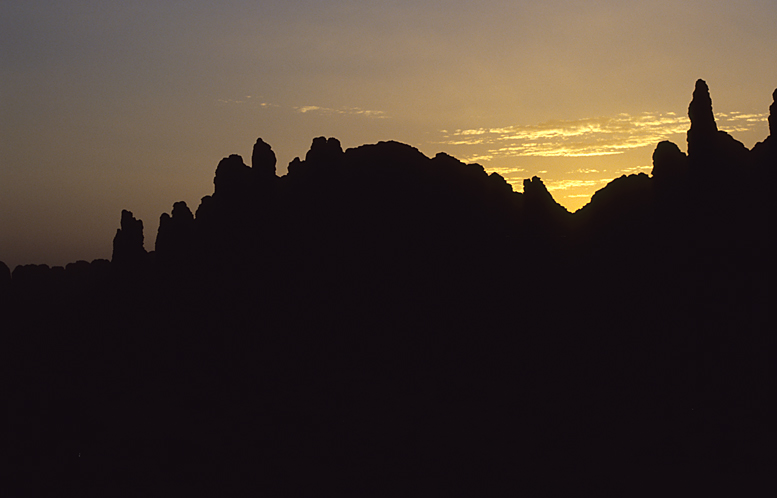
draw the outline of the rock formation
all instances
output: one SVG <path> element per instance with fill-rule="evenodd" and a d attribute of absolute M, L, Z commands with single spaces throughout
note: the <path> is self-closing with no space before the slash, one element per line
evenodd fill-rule
<path fill-rule="evenodd" d="M 776 88 L 772 95 L 773 99 L 773 103 L 770 106 L 769 111 L 770 109 L 770 114 L 768 118 L 769 128 L 770 132 L 770 136 L 773 136 L 777 130 L 777 90 Z"/>
<path fill-rule="evenodd" d="M 252 156 L 252 168 L 260 181 L 276 177 L 276 157 L 270 145 L 266 143 L 259 137 L 253 147 Z"/>
<path fill-rule="evenodd" d="M 184 261 L 188 260 L 195 249 L 195 219 L 185 202 L 180 201 L 173 204 L 172 216 L 164 212 L 161 216 L 155 246 L 156 255 L 161 264 L 180 264 Z"/>
<path fill-rule="evenodd" d="M 594 483 L 626 489 L 646 479 L 687 477 L 696 490 L 712 470 L 742 483 L 761 473 L 770 480 L 777 462 L 777 390 L 776 291 L 774 183 L 767 174 L 771 135 L 751 154 L 715 124 L 708 86 L 699 79 L 689 108 L 688 157 L 670 142 L 660 142 L 653 153 L 653 175 L 621 176 L 596 193 L 588 205 L 573 215 L 557 204 L 539 177 L 528 179 L 518 194 L 500 176 L 442 153 L 430 159 L 414 147 L 392 141 L 343 150 L 337 139 L 316 137 L 303 161 L 295 159 L 285 177 L 276 177 L 274 153 L 260 138 L 255 144 L 250 168 L 235 154 L 217 164 L 213 194 L 203 197 L 195 216 L 183 201 L 161 216 L 154 257 L 145 253 L 142 222 L 123 210 L 111 261 L 77 262 L 66 267 L 18 266 L 11 275 L 11 301 L 2 299 L 1 365 L 12 381 L 3 386 L 9 475 L 51 484 L 49 495 L 71 491 L 94 496 L 147 495 L 149 485 L 178 495 L 301 496 L 488 495 L 483 482 L 507 495 L 569 495 L 578 490 L 548 490 L 549 483 Z M 8 269 L 0 263 L 0 292 L 8 279 Z"/>
<path fill-rule="evenodd" d="M 147 254 L 144 247 L 143 224 L 142 220 L 136 219 L 130 211 L 122 209 L 120 227 L 117 231 L 113 241 L 112 263 L 118 266 L 129 266 L 143 263 Z"/>
<path fill-rule="evenodd" d="M 343 151 L 340 142 L 335 138 L 318 137 L 314 139 L 310 149 L 306 155 L 305 160 L 310 163 L 329 164 L 337 162 L 343 154 Z"/>
<path fill-rule="evenodd" d="M 770 113 L 768 119 L 770 134 L 764 141 L 755 144 L 752 153 L 756 167 L 765 171 L 770 175 L 777 175 L 777 137 L 777 108 L 777 88 L 773 93 L 773 103 L 769 106 Z"/>
<path fill-rule="evenodd" d="M 4 296 L 10 289 L 11 283 L 11 273 L 9 268 L 4 262 L 0 261 L 0 296 Z"/>
<path fill-rule="evenodd" d="M 214 179 L 214 187 L 215 185 L 214 198 L 226 201 L 230 201 L 250 195 L 254 181 L 254 176 L 252 175 L 251 168 L 244 164 L 242 157 L 240 155 L 232 154 L 226 158 L 222 159 L 217 166 Z"/>
<path fill-rule="evenodd" d="M 701 180 L 708 179 L 714 183 L 733 168 L 740 168 L 746 165 L 749 150 L 740 142 L 727 133 L 718 129 L 714 118 L 711 99 L 708 86 L 704 80 L 698 79 L 696 84 L 688 110 L 691 126 L 687 133 L 689 165 L 693 176 Z"/>
<path fill-rule="evenodd" d="M 677 145 L 669 141 L 662 141 L 657 146 L 652 156 L 653 164 L 651 175 L 654 180 L 661 183 L 675 183 L 679 181 L 687 175 L 687 157 L 685 153 L 681 151 Z"/>

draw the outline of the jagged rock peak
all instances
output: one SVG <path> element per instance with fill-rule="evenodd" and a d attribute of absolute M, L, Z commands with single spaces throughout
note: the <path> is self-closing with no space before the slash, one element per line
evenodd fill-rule
<path fill-rule="evenodd" d="M 535 176 L 530 179 L 525 179 L 523 183 L 524 189 L 523 193 L 525 201 L 530 204 L 546 205 L 557 204 L 550 193 L 547 188 L 539 177 Z"/>
<path fill-rule="evenodd" d="M 535 176 L 530 179 L 525 179 L 523 182 L 524 190 L 524 194 L 528 194 L 531 195 L 535 193 L 541 195 L 543 195 L 548 192 L 546 187 L 540 177 Z"/>
<path fill-rule="evenodd" d="M 144 247 L 143 224 L 142 220 L 134 218 L 132 211 L 122 210 L 121 216 L 120 227 L 117 231 L 113 241 L 113 247 L 112 262 L 120 264 L 135 263 L 140 261 L 146 255 L 146 251 Z"/>
<path fill-rule="evenodd" d="M 711 133 L 717 131 L 717 125 L 716 125 L 712 108 L 712 103 L 708 86 L 704 80 L 698 79 L 696 82 L 691 103 L 689 104 L 688 113 L 691 123 L 691 131 L 703 133 Z"/>
<path fill-rule="evenodd" d="M 777 128 L 777 90 L 776 88 L 772 95 L 773 99 L 773 103 L 769 106 L 770 114 L 768 120 L 769 125 L 770 135 L 774 135 Z"/>
<path fill-rule="evenodd" d="M 268 176 L 266 177 L 275 176 L 276 172 L 276 164 L 277 160 L 275 154 L 270 145 L 265 142 L 259 137 L 253 147 L 252 156 L 252 167 L 261 177 Z"/>

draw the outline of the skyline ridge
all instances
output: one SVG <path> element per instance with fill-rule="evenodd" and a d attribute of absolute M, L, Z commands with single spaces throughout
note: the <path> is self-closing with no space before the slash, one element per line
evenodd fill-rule
<path fill-rule="evenodd" d="M 739 144 L 739 147 L 750 152 L 760 148 L 762 149 L 767 148 L 763 143 L 769 143 L 770 134 L 763 140 L 757 143 L 750 149 L 748 149 L 726 131 L 719 131 L 712 104 L 709 88 L 704 80 L 700 79 L 696 81 L 696 87 L 693 93 L 693 97 L 688 107 L 688 121 L 691 125 L 687 132 L 687 139 L 690 150 L 690 145 L 693 141 L 691 137 L 694 133 L 703 135 L 711 130 L 727 138 L 729 142 Z M 550 186 L 540 180 L 540 182 L 543 186 L 542 188 L 547 190 L 552 199 L 552 192 L 555 190 L 562 190 L 569 187 L 566 185 L 577 186 L 584 184 L 590 184 L 596 181 L 576 180 L 569 180 L 551 183 Z M 761 119 L 762 116 L 769 116 L 763 121 L 768 121 L 771 129 L 774 118 L 775 101 L 773 101 L 769 109 L 770 113 L 761 115 L 747 115 L 744 119 Z M 261 142 L 268 152 L 261 152 L 258 154 L 271 154 L 273 158 L 273 165 L 272 167 L 273 175 L 276 175 L 275 159 L 275 154 L 270 146 L 259 139 L 255 145 L 253 155 L 256 156 L 257 152 L 256 148 Z M 571 213 L 573 218 L 575 214 L 587 208 L 600 188 L 583 207 Z M 494 130 L 480 130 L 471 134 L 476 136 L 491 132 Z M 610 181 L 601 188 L 603 189 L 616 180 L 629 175 L 622 175 L 620 177 Z M 299 158 L 295 158 L 289 165 L 292 166 L 299 162 Z M 655 168 L 655 155 L 660 144 L 659 142 L 653 156 L 654 160 L 653 168 Z M 558 132 L 552 130 L 547 133 L 551 136 L 558 134 Z M 360 147 L 345 149 L 344 153 L 346 154 L 353 149 L 359 149 Z M 408 146 L 422 155 L 423 155 L 416 147 Z M 325 137 L 319 137 L 313 141 L 314 147 L 317 141 Z M 475 162 L 471 164 L 482 169 L 483 167 Z M 530 184 L 530 179 L 525 179 L 522 184 L 526 185 L 528 181 Z M 242 164 L 242 158 L 238 155 L 233 154 L 231 157 L 239 157 Z M 506 179 L 497 173 L 493 172 L 504 181 Z M 777 94 L 777 89 L 773 93 L 773 100 Z M 280 176 L 288 176 L 288 168 L 286 173 Z M 307 151 L 309 155 L 313 149 L 311 146 L 311 151 Z M 496 130 L 496 132 L 501 132 L 505 130 Z M 516 172 L 523 171 L 517 168 Z M 11 269 L 15 268 L 16 265 L 12 265 Z M 377 145 L 385 143 L 380 141 Z M 573 135 L 580 132 L 572 132 Z M 595 173 L 598 170 L 590 170 Z M 673 123 L 678 122 L 673 119 Z M 34 263 L 37 264 L 46 264 L 44 263 Z M 754 155 L 763 155 L 759 153 Z M 566 212 L 569 209 L 564 208 Z M 702 131 L 698 131 L 701 127 Z M 554 204 L 557 201 L 553 200 Z M 694 128 L 694 121 L 696 124 Z M 702 146 L 707 147 L 707 145 Z M 438 154 L 448 154 L 443 153 Z"/>

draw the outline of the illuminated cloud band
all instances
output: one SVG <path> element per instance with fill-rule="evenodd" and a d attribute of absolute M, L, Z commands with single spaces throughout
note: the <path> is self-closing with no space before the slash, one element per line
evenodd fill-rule
<path fill-rule="evenodd" d="M 554 120 L 534 125 L 512 126 L 496 128 L 461 129 L 450 132 L 443 130 L 442 144 L 464 146 L 486 146 L 487 150 L 467 159 L 473 161 L 485 161 L 499 157 L 532 156 L 552 157 L 557 156 L 576 157 L 620 154 L 630 149 L 651 146 L 673 135 L 685 132 L 691 125 L 687 117 L 669 113 L 645 113 L 635 116 L 623 113 L 612 117 L 600 117 L 575 120 Z M 767 114 L 746 114 L 734 112 L 716 114 L 722 129 L 731 132 L 747 131 L 756 124 L 767 119 Z"/>

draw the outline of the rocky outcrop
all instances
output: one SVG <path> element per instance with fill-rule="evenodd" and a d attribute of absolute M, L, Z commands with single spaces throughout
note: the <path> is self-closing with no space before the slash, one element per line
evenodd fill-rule
<path fill-rule="evenodd" d="M 314 139 L 310 149 L 306 155 L 305 160 L 310 163 L 317 163 L 328 164 L 337 162 L 342 156 L 344 154 L 340 143 L 338 139 L 332 137 L 328 138 L 322 137 L 318 137 Z"/>
<path fill-rule="evenodd" d="M 571 219 L 571 214 L 562 206 L 555 201 L 540 178 L 536 177 L 524 180 L 523 203 L 523 214 L 528 236 L 540 239 L 559 239 L 566 237 Z"/>
<path fill-rule="evenodd" d="M 184 201 L 174 203 L 171 215 L 164 212 L 161 216 L 155 246 L 156 258 L 163 264 L 180 264 L 189 259 L 194 250 L 195 238 L 195 221 L 192 213 Z"/>
<path fill-rule="evenodd" d="M 657 146 L 652 156 L 653 166 L 651 176 L 655 181 L 663 183 L 672 183 L 684 178 L 687 174 L 687 157 L 685 153 L 681 151 L 677 145 L 669 141 L 662 141 Z"/>
<path fill-rule="evenodd" d="M 142 220 L 136 219 L 130 211 L 122 209 L 120 227 L 117 231 L 113 241 L 113 246 L 112 263 L 117 266 L 129 266 L 143 263 L 147 254 L 144 247 L 143 224 Z"/>
<path fill-rule="evenodd" d="M 266 143 L 259 137 L 253 147 L 252 156 L 252 168 L 255 172 L 255 176 L 261 181 L 265 181 L 276 177 L 276 157 L 270 145 Z"/>
<path fill-rule="evenodd" d="M 244 164 L 242 157 L 239 155 L 233 154 L 221 160 L 218 165 L 215 173 L 214 182 L 214 197 L 219 199 L 230 200 L 250 194 L 252 184 L 254 179 L 250 167 Z"/>
<path fill-rule="evenodd" d="M 332 137 L 328 138 L 322 136 L 314 138 L 310 148 L 306 154 L 304 161 L 296 157 L 288 166 L 288 176 L 293 178 L 303 176 L 314 178 L 318 181 L 334 174 L 338 166 L 341 165 L 345 154 L 338 139 Z"/>
<path fill-rule="evenodd" d="M 770 113 L 768 119 L 770 134 L 765 140 L 756 144 L 752 150 L 753 160 L 757 168 L 767 171 L 769 175 L 773 175 L 777 174 L 777 137 L 777 113 L 777 88 L 773 93 L 773 103 L 769 106 Z"/>
<path fill-rule="evenodd" d="M 708 86 L 704 80 L 700 79 L 696 81 L 692 99 L 688 108 L 688 115 L 691 122 L 691 126 L 687 133 L 688 138 L 689 150 L 693 147 L 699 145 L 702 141 L 715 134 L 718 130 L 714 117 L 711 99 Z"/>
<path fill-rule="evenodd" d="M 0 296 L 3 296 L 9 291 L 11 283 L 11 273 L 9 268 L 4 262 L 0 261 Z"/>
<path fill-rule="evenodd" d="M 687 133 L 688 155 L 692 175 L 700 179 L 709 179 L 713 182 L 719 180 L 721 176 L 730 173 L 731 169 L 746 166 L 749 150 L 740 142 L 727 133 L 718 129 L 714 118 L 712 104 L 708 86 L 704 80 L 698 79 L 696 84 L 692 100 L 689 106 L 688 113 L 691 122 L 691 126 Z"/>

